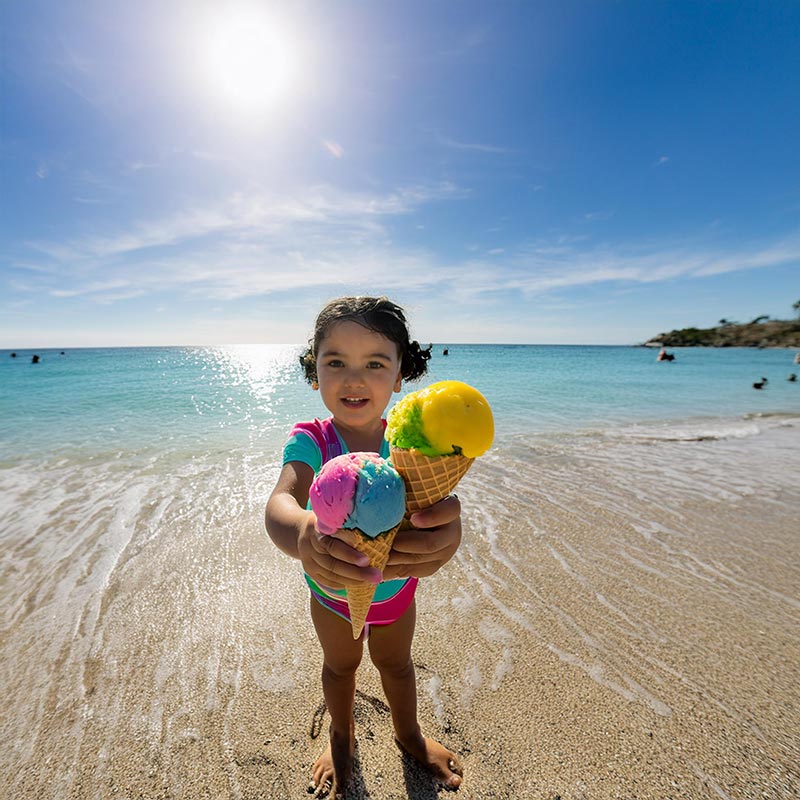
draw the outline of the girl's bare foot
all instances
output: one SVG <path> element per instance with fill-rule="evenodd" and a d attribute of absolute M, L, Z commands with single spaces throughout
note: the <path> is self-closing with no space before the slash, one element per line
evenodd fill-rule
<path fill-rule="evenodd" d="M 355 744 L 354 734 L 352 728 L 349 734 L 341 735 L 330 731 L 330 742 L 328 746 L 312 767 L 312 781 L 309 787 L 309 793 L 313 793 L 313 797 L 327 797 L 331 800 L 343 797 L 339 792 L 344 792 L 350 780 L 352 769 Z"/>
<path fill-rule="evenodd" d="M 308 789 L 309 794 L 313 794 L 314 797 L 326 797 L 331 791 L 334 778 L 334 774 L 333 761 L 331 751 L 331 745 L 329 744 L 323 753 L 314 764 L 312 768 L 312 779 Z"/>
<path fill-rule="evenodd" d="M 452 790 L 458 789 L 462 782 L 463 770 L 461 763 L 457 755 L 436 741 L 420 735 L 406 741 L 396 740 L 399 747 L 419 762 L 445 787 Z"/>

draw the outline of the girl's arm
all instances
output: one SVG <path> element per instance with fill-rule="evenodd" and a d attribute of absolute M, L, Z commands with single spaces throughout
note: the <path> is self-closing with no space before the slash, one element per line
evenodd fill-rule
<path fill-rule="evenodd" d="M 279 549 L 295 559 L 299 559 L 298 542 L 308 527 L 313 528 L 316 520 L 314 514 L 305 509 L 308 498 L 308 492 L 314 477 L 311 467 L 300 462 L 290 462 L 285 464 L 266 506 L 265 521 L 268 534 Z"/>
<path fill-rule="evenodd" d="M 309 489 L 313 480 L 314 474 L 310 466 L 300 462 L 288 462 L 283 468 L 266 507 L 265 522 L 268 534 L 279 549 L 288 555 L 301 561 L 304 571 L 314 580 L 328 587 L 338 589 L 361 583 L 378 583 L 381 579 L 380 571 L 368 567 L 368 557 L 351 547 L 338 535 L 321 535 L 315 528 L 316 518 L 312 511 L 306 510 Z M 350 532 L 339 532 L 344 535 Z"/>

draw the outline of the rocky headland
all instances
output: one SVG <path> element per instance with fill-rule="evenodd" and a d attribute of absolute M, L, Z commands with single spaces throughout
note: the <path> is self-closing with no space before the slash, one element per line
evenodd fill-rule
<path fill-rule="evenodd" d="M 658 347 L 706 346 L 711 347 L 775 347 L 800 348 L 800 320 L 776 320 L 760 319 L 745 324 L 725 322 L 715 327 L 705 328 L 691 327 L 659 334 L 644 342 L 645 346 Z"/>

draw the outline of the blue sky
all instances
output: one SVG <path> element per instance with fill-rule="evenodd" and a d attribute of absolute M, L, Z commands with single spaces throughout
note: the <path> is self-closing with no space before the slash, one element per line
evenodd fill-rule
<path fill-rule="evenodd" d="M 800 2 L 337 2 L 247 3 L 236 0 L 30 1 L 0 3 L 0 347 L 44 347 L 304 341 L 322 302 L 341 293 L 386 293 L 406 307 L 421 341 L 633 344 L 669 328 L 770 316 L 787 319 L 800 295 Z"/>

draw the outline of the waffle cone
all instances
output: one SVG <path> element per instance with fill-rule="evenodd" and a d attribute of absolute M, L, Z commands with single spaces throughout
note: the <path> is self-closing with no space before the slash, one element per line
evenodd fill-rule
<path fill-rule="evenodd" d="M 369 566 L 376 568 L 383 571 L 386 566 L 395 537 L 400 525 L 371 538 L 356 528 L 356 532 L 360 534 L 354 547 L 369 557 Z M 375 593 L 376 586 L 371 584 L 362 584 L 355 586 L 345 587 L 353 634 L 353 639 L 358 639 L 364 627 L 367 615 Z"/>
<path fill-rule="evenodd" d="M 406 505 L 407 515 L 431 506 L 448 496 L 473 463 L 474 459 L 458 454 L 430 457 L 405 449 L 391 446 L 391 463 L 403 478 L 406 488 Z"/>

